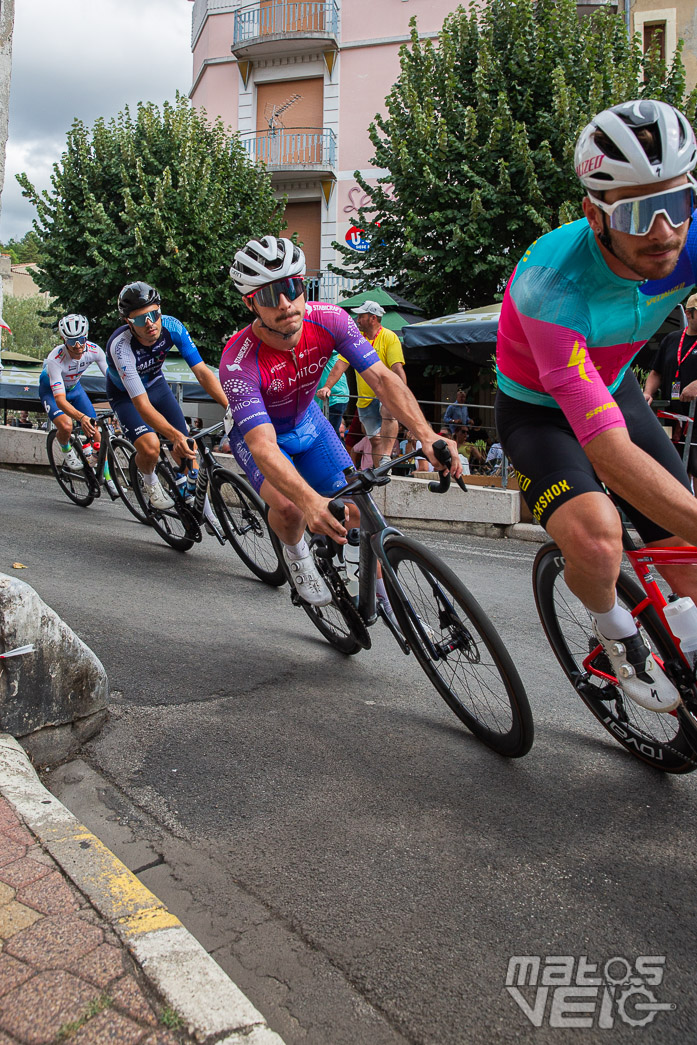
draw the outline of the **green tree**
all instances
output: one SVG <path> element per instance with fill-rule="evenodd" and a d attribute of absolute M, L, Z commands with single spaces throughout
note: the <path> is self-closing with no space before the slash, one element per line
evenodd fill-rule
<path fill-rule="evenodd" d="M 120 289 L 126 283 L 141 278 L 159 288 L 165 310 L 184 321 L 209 362 L 219 362 L 222 340 L 246 320 L 246 311 L 227 274 L 235 251 L 251 236 L 280 231 L 284 203 L 275 201 L 266 168 L 251 162 L 238 137 L 231 137 L 219 119 L 211 126 L 204 112 L 194 109 L 181 95 L 174 104 L 139 104 L 134 118 L 128 109 L 109 122 L 99 119 L 90 131 L 78 120 L 73 122 L 60 163 L 54 165 L 51 191 L 38 193 L 25 174 L 17 175 L 25 196 L 36 206 L 38 219 L 33 223 L 44 255 L 37 283 L 61 303 L 63 310 L 87 314 L 95 340 L 103 342 L 119 322 L 115 304 Z"/>
<path fill-rule="evenodd" d="M 0 245 L 0 252 L 10 254 L 13 264 L 42 263 L 42 253 L 41 242 L 36 232 L 32 229 L 26 233 L 22 239 L 18 240 L 11 238 L 6 245 Z"/>
<path fill-rule="evenodd" d="M 485 0 L 467 11 L 459 7 L 445 21 L 437 42 L 419 40 L 415 19 L 411 23 L 411 43 L 401 48 L 401 73 L 386 101 L 387 114 L 376 117 L 368 132 L 375 150 L 374 165 L 390 172 L 371 187 L 357 171 L 355 177 L 370 200 L 359 218 L 372 247 L 357 261 L 363 289 L 396 275 L 399 291 L 433 314 L 477 307 L 500 297 L 513 267 L 531 242 L 558 224 L 581 216 L 582 189 L 573 174 L 573 147 L 579 131 L 596 112 L 631 97 L 654 97 L 674 103 L 694 119 L 697 91 L 685 98 L 685 77 L 679 49 L 669 70 L 655 52 L 643 57 L 637 39 L 629 40 L 623 18 L 606 8 L 580 21 L 574 0 Z M 335 244 L 346 264 L 356 266 L 356 255 L 346 245 Z M 344 275 L 356 275 L 356 268 L 335 268 Z"/>
<path fill-rule="evenodd" d="M 61 315 L 52 304 L 46 302 L 43 296 L 20 298 L 5 295 L 3 305 L 3 318 L 12 331 L 2 330 L 2 351 L 13 351 L 43 360 L 54 347 L 60 343 L 60 337 L 57 333 L 56 324 Z"/>

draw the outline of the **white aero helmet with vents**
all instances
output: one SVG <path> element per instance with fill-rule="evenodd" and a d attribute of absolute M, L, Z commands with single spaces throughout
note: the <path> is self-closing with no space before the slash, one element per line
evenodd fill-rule
<path fill-rule="evenodd" d="M 644 185 L 668 180 L 691 171 L 697 163 L 697 145 L 692 127 L 685 116 L 670 104 L 654 100 L 635 100 L 616 105 L 601 112 L 582 131 L 575 148 L 574 162 L 576 173 L 584 186 L 599 193 L 610 189 Z"/>
<path fill-rule="evenodd" d="M 62 338 L 74 338 L 87 337 L 89 329 L 89 324 L 88 320 L 85 316 L 77 314 L 70 314 L 61 318 L 58 324 L 58 329 Z"/>
<path fill-rule="evenodd" d="M 306 263 L 303 251 L 288 239 L 266 236 L 259 240 L 250 240 L 243 249 L 236 252 L 230 274 L 233 283 L 243 296 L 252 293 L 260 287 L 271 282 L 288 277 L 304 276 L 306 269 Z"/>

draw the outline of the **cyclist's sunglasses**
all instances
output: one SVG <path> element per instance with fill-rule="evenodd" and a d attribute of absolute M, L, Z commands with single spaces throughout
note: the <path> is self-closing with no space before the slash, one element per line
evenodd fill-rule
<path fill-rule="evenodd" d="M 608 205 L 591 194 L 592 202 L 600 209 L 609 216 L 610 228 L 632 235 L 644 235 L 649 232 L 656 217 L 660 214 L 664 215 L 672 227 L 676 229 L 689 219 L 695 206 L 695 184 L 690 178 L 690 182 L 662 192 L 646 196 L 624 199 Z"/>
<path fill-rule="evenodd" d="M 86 337 L 82 336 L 80 337 L 67 337 L 64 339 L 67 347 L 72 348 L 80 347 L 81 348 L 86 346 Z"/>
<path fill-rule="evenodd" d="M 262 286 L 252 293 L 246 296 L 247 300 L 255 299 L 260 306 L 267 307 L 278 307 L 281 295 L 285 296 L 290 302 L 304 294 L 304 281 L 302 277 L 287 277 Z"/>
<path fill-rule="evenodd" d="M 138 316 L 132 317 L 128 319 L 128 322 L 134 326 L 139 327 L 144 327 L 147 320 L 154 324 L 161 318 L 161 309 L 155 308 L 147 312 Z"/>

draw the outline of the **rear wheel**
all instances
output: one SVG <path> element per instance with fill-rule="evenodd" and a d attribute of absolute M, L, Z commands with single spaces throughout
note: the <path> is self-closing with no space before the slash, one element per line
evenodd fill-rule
<path fill-rule="evenodd" d="M 389 535 L 383 544 L 388 565 L 396 576 L 396 583 L 388 568 L 382 571 L 393 611 L 405 637 L 426 675 L 451 709 L 476 737 L 499 754 L 509 757 L 521 757 L 531 749 L 534 733 L 532 717 L 524 687 L 505 645 L 477 601 L 454 573 L 436 556 L 416 541 L 401 535 Z"/>
<path fill-rule="evenodd" d="M 285 580 L 283 567 L 271 538 L 266 518 L 266 505 L 250 485 L 236 474 L 221 468 L 215 470 L 212 475 L 210 493 L 213 508 L 227 539 L 243 562 L 260 580 L 271 586 L 281 586 Z"/>
<path fill-rule="evenodd" d="M 110 449 L 109 464 L 111 475 L 121 498 L 128 509 L 141 523 L 149 524 L 148 517 L 141 507 L 141 502 L 138 498 L 133 487 L 130 472 L 130 461 L 135 452 L 135 447 L 128 440 L 117 437 L 110 440 Z M 142 484 L 139 472 L 137 482 Z"/>
<path fill-rule="evenodd" d="M 162 510 L 153 508 L 146 497 L 134 454 L 129 461 L 129 472 L 131 485 L 142 511 L 146 514 L 149 522 L 163 540 L 177 551 L 188 551 L 194 543 L 201 540 L 201 531 L 195 518 L 182 499 L 171 471 L 163 461 L 158 461 L 156 472 L 164 490 L 168 493 L 174 503 L 170 508 Z"/>
<path fill-rule="evenodd" d="M 538 613 L 547 638 L 563 670 L 585 704 L 616 741 L 637 758 L 664 772 L 687 773 L 697 769 L 697 757 L 687 737 L 694 735 L 694 719 L 682 708 L 676 713 L 656 713 L 644 709 L 625 696 L 621 688 L 594 674 L 592 668 L 612 675 L 609 660 L 595 638 L 589 613 L 564 582 L 564 560 L 558 545 L 551 543 L 543 546 L 537 554 L 533 569 L 533 587 Z M 617 601 L 631 612 L 646 635 L 653 652 L 667 665 L 676 660 L 676 647 L 652 605 L 634 615 L 634 608 L 646 599 L 644 592 L 632 578 L 621 573 L 617 583 Z"/>
<path fill-rule="evenodd" d="M 58 440 L 58 434 L 56 429 L 52 429 L 48 434 L 47 441 L 47 451 L 49 463 L 57 482 L 65 494 L 76 504 L 83 507 L 89 506 L 99 493 L 98 483 L 93 471 L 86 460 L 79 437 L 75 433 L 71 437 L 71 446 L 81 461 L 82 467 L 79 471 L 71 471 L 64 465 L 65 455 Z"/>

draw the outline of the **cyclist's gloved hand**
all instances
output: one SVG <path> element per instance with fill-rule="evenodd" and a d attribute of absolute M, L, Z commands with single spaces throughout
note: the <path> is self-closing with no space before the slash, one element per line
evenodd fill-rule
<path fill-rule="evenodd" d="M 231 430 L 234 426 L 234 421 L 232 413 L 230 406 L 229 405 L 225 412 L 223 419 L 224 428 L 226 435 L 229 435 Z"/>
<path fill-rule="evenodd" d="M 457 447 L 454 441 L 450 439 L 445 439 L 441 436 L 432 433 L 425 438 L 421 438 L 423 451 L 425 455 L 438 471 L 447 470 L 456 481 L 462 474 L 462 468 Z M 441 444 L 449 450 L 450 462 L 446 465 L 443 460 L 443 452 L 435 453 L 433 444 Z"/>

